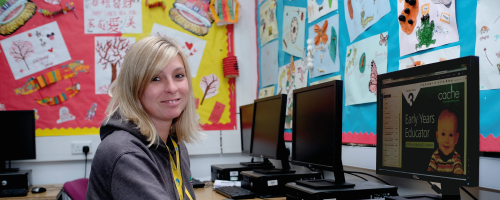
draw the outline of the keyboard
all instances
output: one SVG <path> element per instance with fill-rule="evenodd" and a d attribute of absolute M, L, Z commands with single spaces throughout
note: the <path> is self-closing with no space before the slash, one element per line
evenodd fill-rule
<path fill-rule="evenodd" d="M 196 179 L 192 179 L 191 182 L 193 186 L 193 188 L 204 188 L 205 184 L 202 182 Z"/>
<path fill-rule="evenodd" d="M 230 199 L 251 199 L 255 198 L 256 195 L 252 191 L 235 186 L 229 186 L 225 187 L 219 187 L 214 189 L 216 192 Z"/>
<path fill-rule="evenodd" d="M 0 190 L 0 197 L 13 197 L 22 196 L 26 196 L 29 190 L 25 189 L 7 189 L 3 190 Z"/>

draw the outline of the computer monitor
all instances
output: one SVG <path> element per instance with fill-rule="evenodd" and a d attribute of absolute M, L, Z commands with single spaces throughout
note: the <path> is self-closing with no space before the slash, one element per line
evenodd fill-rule
<path fill-rule="evenodd" d="M 0 172 L 5 172 L 18 171 L 18 169 L 14 169 L 10 167 L 10 160 L 36 159 L 35 138 L 35 114 L 33 110 L 27 110 L 25 111 L 0 111 L 0 126 L 2 130 L 0 133 Z M 6 161 L 9 161 L 9 167 L 6 167 Z"/>
<path fill-rule="evenodd" d="M 294 170 L 290 170 L 290 166 L 288 161 L 289 151 L 286 149 L 284 141 L 284 127 L 286 103 L 287 96 L 285 94 L 281 94 L 261 99 L 259 99 L 254 101 L 254 112 L 252 132 L 252 138 L 250 155 L 253 156 L 271 159 L 281 160 L 282 165 L 282 169 L 256 169 L 255 172 L 264 173 L 294 173 Z"/>
<path fill-rule="evenodd" d="M 310 180 L 296 181 L 296 184 L 316 189 L 341 188 L 354 187 L 354 184 L 345 183 L 345 180 L 341 156 L 342 142 L 342 103 L 343 81 L 337 80 L 316 85 L 294 90 L 293 93 L 293 120 L 292 131 L 293 135 L 292 146 L 292 163 L 297 165 L 322 169 L 334 172 L 335 180 Z"/>
<path fill-rule="evenodd" d="M 253 119 L 254 107 L 254 103 L 246 105 L 240 106 L 239 110 L 240 116 L 240 122 L 241 144 L 241 149 L 243 154 L 250 154 L 252 131 Z M 251 162 L 240 162 L 241 165 L 248 166 L 265 166 L 270 165 L 268 159 L 265 159 L 265 162 L 258 162 L 254 161 L 254 159 L 252 156 Z"/>
<path fill-rule="evenodd" d="M 376 173 L 380 174 L 441 183 L 443 198 L 460 199 L 459 186 L 477 186 L 479 170 L 479 58 L 474 56 L 460 58 L 378 75 L 377 92 L 377 156 Z"/>

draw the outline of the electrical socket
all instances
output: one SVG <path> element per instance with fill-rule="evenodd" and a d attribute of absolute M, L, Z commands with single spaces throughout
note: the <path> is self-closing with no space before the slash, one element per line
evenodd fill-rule
<path fill-rule="evenodd" d="M 91 141 L 73 141 L 71 145 L 71 153 L 74 154 L 84 154 L 83 151 L 83 147 L 85 146 L 89 146 L 89 154 L 92 153 L 91 150 Z"/>

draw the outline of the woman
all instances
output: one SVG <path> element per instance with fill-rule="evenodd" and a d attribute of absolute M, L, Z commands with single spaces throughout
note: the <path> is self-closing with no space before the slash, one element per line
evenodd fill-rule
<path fill-rule="evenodd" d="M 184 143 L 193 141 L 198 138 L 199 125 L 195 107 L 190 71 L 186 57 L 181 47 L 168 37 L 151 36 L 142 39 L 137 42 L 128 50 L 118 77 L 111 85 L 110 90 L 111 100 L 106 110 L 107 118 L 100 128 L 100 136 L 102 141 L 97 150 L 93 160 L 87 194 L 87 199 L 170 199 L 191 200 L 195 199 L 193 188 L 190 182 L 190 163 L 187 150 Z"/>

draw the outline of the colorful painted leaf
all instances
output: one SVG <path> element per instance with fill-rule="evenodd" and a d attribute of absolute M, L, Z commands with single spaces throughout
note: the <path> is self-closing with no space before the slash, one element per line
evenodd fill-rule
<path fill-rule="evenodd" d="M 331 58 L 334 64 L 336 61 L 337 43 L 338 39 L 335 28 L 332 25 L 331 30 L 331 39 L 329 53 Z"/>

